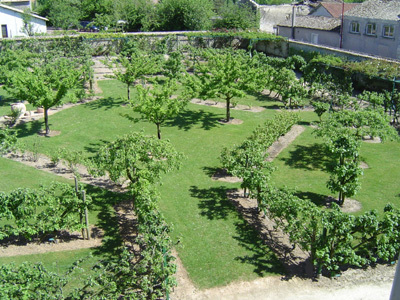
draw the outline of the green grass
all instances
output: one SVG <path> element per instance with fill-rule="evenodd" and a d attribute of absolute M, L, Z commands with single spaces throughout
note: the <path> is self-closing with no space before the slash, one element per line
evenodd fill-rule
<path fill-rule="evenodd" d="M 180 170 L 163 176 L 163 185 L 159 187 L 162 196 L 160 207 L 167 220 L 173 227 L 172 235 L 173 241 L 181 240 L 177 247 L 179 255 L 196 286 L 200 288 L 208 288 L 225 284 L 238 280 L 249 280 L 262 276 L 282 273 L 282 268 L 276 257 L 261 241 L 257 233 L 241 217 L 226 197 L 226 191 L 240 185 L 212 181 L 210 177 L 220 165 L 218 158 L 222 149 L 242 142 L 254 129 L 275 114 L 274 110 L 268 109 L 260 113 L 232 110 L 232 117 L 243 120 L 243 125 L 224 125 L 217 121 L 225 117 L 225 109 L 189 104 L 186 111 L 162 127 L 162 135 L 164 139 L 169 139 L 178 150 L 184 153 L 186 157 Z M 106 141 L 114 140 L 118 136 L 129 132 L 143 130 L 146 134 L 156 135 L 155 125 L 141 120 L 139 115 L 133 112 L 131 108 L 124 106 L 119 97 L 125 95 L 125 86 L 115 81 L 103 81 L 99 83 L 104 92 L 104 99 L 65 110 L 50 116 L 50 129 L 62 131 L 60 135 L 52 138 L 40 138 L 40 152 L 49 153 L 59 148 L 84 151 L 86 156 L 90 156 Z M 274 161 L 278 168 L 272 179 L 279 186 L 286 185 L 297 190 L 298 195 L 320 204 L 325 197 L 332 194 L 325 186 L 328 175 L 324 169 L 329 159 L 329 155 L 311 133 L 312 129 L 308 125 L 306 131 Z M 361 153 L 371 168 L 366 170 L 362 182 L 363 186 L 361 192 L 354 198 L 362 202 L 364 210 L 375 207 L 381 209 L 389 201 L 399 204 L 395 180 L 399 175 L 399 143 L 387 143 L 383 144 L 364 144 Z M 19 127 L 21 140 L 29 146 L 37 140 L 36 133 L 42 126 L 42 122 L 33 122 Z M 280 106 L 276 101 L 254 95 L 238 101 L 242 104 L 270 108 Z M 300 124 L 307 125 L 317 120 L 316 113 L 302 112 Z M 111 212 L 102 207 L 103 214 L 99 219 L 104 221 Z M 108 224 L 112 244 L 112 230 Z"/>
<path fill-rule="evenodd" d="M 32 167 L 0 157 L 1 180 L 0 181 L 0 191 L 4 191 L 7 192 L 20 187 L 27 187 L 36 188 L 43 184 L 48 184 L 53 181 L 58 181 L 71 183 L 73 182 L 55 175 L 46 172 L 40 171 Z"/>
<path fill-rule="evenodd" d="M 238 186 L 211 182 L 210 172 L 219 165 L 218 158 L 223 146 L 231 146 L 235 143 L 239 143 L 259 124 L 273 116 L 274 111 L 268 110 L 258 114 L 242 111 L 232 111 L 232 116 L 245 122 L 239 126 L 221 124 L 217 121 L 224 118 L 225 110 L 204 106 L 189 104 L 187 111 L 173 121 L 167 123 L 162 129 L 163 138 L 170 139 L 176 148 L 185 154 L 186 158 L 180 171 L 164 176 L 164 184 L 161 188 L 162 198 L 160 205 L 166 218 L 174 227 L 172 237 L 175 242 L 180 237 L 179 254 L 196 285 L 201 288 L 206 288 L 226 284 L 234 280 L 251 279 L 266 275 L 282 273 L 282 269 L 274 254 L 262 244 L 256 232 L 245 223 L 225 196 L 227 189 Z M 59 136 L 41 139 L 40 151 L 47 153 L 60 148 L 66 148 L 85 151 L 89 155 L 105 142 L 115 139 L 117 136 L 133 131 L 143 130 L 147 133 L 155 135 L 156 131 L 155 125 L 142 121 L 131 121 L 140 117 L 129 108 L 121 106 L 122 102 L 117 96 L 124 96 L 125 86 L 115 81 L 105 81 L 99 83 L 104 92 L 104 99 L 62 111 L 50 117 L 50 129 L 62 131 Z M 28 145 L 37 140 L 35 132 L 42 126 L 41 122 L 34 122 L 21 126 L 20 139 Z M 259 105 L 265 105 L 265 101 L 253 100 Z M 210 196 L 204 199 L 203 194 Z"/>
<path fill-rule="evenodd" d="M 299 196 L 310 200 L 317 204 L 322 205 L 327 195 L 338 196 L 330 191 L 326 186 L 329 175 L 326 171 L 327 164 L 331 162 L 330 154 L 325 150 L 322 139 L 317 139 L 312 133 L 313 129 L 307 126 L 307 130 L 299 137 L 275 159 L 275 163 L 278 168 L 273 175 L 273 181 L 279 186 L 286 186 L 296 189 Z M 352 198 L 362 202 L 362 210 L 356 214 L 359 214 L 368 210 L 375 209 L 381 212 L 385 205 L 390 202 L 400 208 L 400 200 L 398 188 L 398 179 L 400 176 L 400 161 L 398 158 L 400 154 L 400 143 L 396 142 L 388 142 L 377 144 L 370 144 L 363 141 L 360 152 L 361 160 L 366 162 L 370 167 L 364 170 L 364 174 L 361 179 L 361 190 Z"/>

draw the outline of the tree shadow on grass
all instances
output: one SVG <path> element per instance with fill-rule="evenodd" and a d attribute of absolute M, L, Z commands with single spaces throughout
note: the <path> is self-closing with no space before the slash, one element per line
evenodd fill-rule
<path fill-rule="evenodd" d="M 43 124 L 43 120 L 36 120 L 29 122 L 25 122 L 18 124 L 15 128 L 17 131 L 17 138 L 21 138 L 34 135 L 38 133 L 39 133 L 42 128 Z"/>
<path fill-rule="evenodd" d="M 137 118 L 139 117 L 134 117 L 130 115 L 127 113 L 120 113 L 119 115 L 124 118 L 125 118 L 134 123 L 137 123 L 143 120 L 144 120 L 146 119 Z"/>
<path fill-rule="evenodd" d="M 113 208 L 113 205 L 125 200 L 129 197 L 125 194 L 112 192 L 90 185 L 86 185 L 85 188 L 90 196 L 91 195 L 93 200 L 91 209 L 98 212 L 98 220 L 96 226 L 100 227 L 104 231 L 104 235 L 102 245 L 98 247 L 96 247 L 93 253 L 107 259 L 111 259 L 120 253 L 123 242 L 119 230 L 120 228 L 117 217 Z"/>
<path fill-rule="evenodd" d="M 327 148 L 322 144 L 317 143 L 310 145 L 296 145 L 294 150 L 293 150 L 288 153 L 290 154 L 289 158 L 278 158 L 284 161 L 286 165 L 296 169 L 315 170 L 326 170 L 331 161 L 329 157 L 330 154 Z"/>
<path fill-rule="evenodd" d="M 109 97 L 105 98 L 102 98 L 95 101 L 91 101 L 91 102 L 85 104 L 85 106 L 91 109 L 91 110 L 102 109 L 108 110 L 112 109 L 116 107 L 119 107 L 125 103 L 123 100 L 124 99 L 118 98 Z"/>
<path fill-rule="evenodd" d="M 261 277 L 266 275 L 269 273 L 273 273 L 284 274 L 284 269 L 281 263 L 278 259 L 274 253 L 260 238 L 258 232 L 251 228 L 249 224 L 246 221 L 242 220 L 234 224 L 236 225 L 236 234 L 233 238 L 238 241 L 241 246 L 251 253 L 251 255 L 239 256 L 234 259 L 244 264 L 250 264 L 254 266 L 254 271 L 257 275 Z"/>
<path fill-rule="evenodd" d="M 255 97 L 257 101 L 263 102 L 267 104 L 261 106 L 265 108 L 268 109 L 282 109 L 283 107 L 283 105 L 278 98 L 276 98 L 270 94 L 267 94 L 259 92 L 248 92 L 248 94 Z"/>
<path fill-rule="evenodd" d="M 235 208 L 232 204 L 227 197 L 228 188 L 223 186 L 210 188 L 206 189 L 201 189 L 195 186 L 190 187 L 191 196 L 200 199 L 200 201 L 198 205 L 201 211 L 201 215 L 206 217 L 210 220 L 219 219 L 227 219 L 229 215 L 236 212 Z"/>
<path fill-rule="evenodd" d="M 311 201 L 312 202 L 318 206 L 325 206 L 327 202 L 327 196 L 325 195 L 320 194 L 312 192 L 308 192 L 298 191 L 294 194 L 298 197 L 302 199 Z"/>
<path fill-rule="evenodd" d="M 221 126 L 221 125 L 218 121 L 223 117 L 219 114 L 216 114 L 211 112 L 207 112 L 201 109 L 197 111 L 187 110 L 178 115 L 174 120 L 169 121 L 165 123 L 165 126 L 178 127 L 179 129 L 187 131 L 193 128 L 195 125 L 200 124 L 202 129 L 209 130 L 213 128 Z"/>
<path fill-rule="evenodd" d="M 223 169 L 222 168 L 214 167 L 204 167 L 202 168 L 204 172 L 208 177 L 212 177 L 213 176 L 217 173 L 222 173 Z"/>
<path fill-rule="evenodd" d="M 239 256 L 234 259 L 244 264 L 249 264 L 254 266 L 254 272 L 259 276 L 263 276 L 269 273 L 276 273 L 283 274 L 283 267 L 277 258 L 269 248 L 263 242 L 260 238 L 258 233 L 246 222 L 238 212 L 233 204 L 227 197 L 227 193 L 230 189 L 223 186 L 205 189 L 200 189 L 194 185 L 190 187 L 191 196 L 199 199 L 200 201 L 198 205 L 201 211 L 201 215 L 210 220 L 228 219 L 230 215 L 238 217 L 234 219 L 235 232 L 233 238 L 238 241 L 239 245 L 248 252 L 243 256 Z"/>
<path fill-rule="evenodd" d="M 101 147 L 108 143 L 109 141 L 101 139 L 96 142 L 93 142 L 88 145 L 89 146 L 84 146 L 85 151 L 91 153 L 97 153 Z"/>

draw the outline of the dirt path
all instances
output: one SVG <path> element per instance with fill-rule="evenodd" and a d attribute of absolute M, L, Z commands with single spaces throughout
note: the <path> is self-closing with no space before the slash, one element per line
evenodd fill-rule
<path fill-rule="evenodd" d="M 100 246 L 102 242 L 102 238 L 93 238 L 90 240 L 84 240 L 78 235 L 72 240 L 59 242 L 48 242 L 39 244 L 37 243 L 29 243 L 26 245 L 9 245 L 6 247 L 0 247 L 0 257 L 6 257 L 22 255 L 35 254 L 40 254 L 50 252 L 55 252 L 71 250 L 75 250 L 87 248 L 92 248 Z M 93 237 L 93 230 L 92 235 Z"/>
<path fill-rule="evenodd" d="M 226 103 L 222 102 L 215 101 L 209 100 L 203 100 L 195 98 L 191 100 L 191 103 L 199 105 L 203 105 L 213 107 L 222 108 L 226 108 Z M 265 108 L 264 107 L 254 106 L 242 105 L 239 104 L 230 108 L 234 110 L 239 110 L 253 112 L 260 112 L 265 110 Z"/>

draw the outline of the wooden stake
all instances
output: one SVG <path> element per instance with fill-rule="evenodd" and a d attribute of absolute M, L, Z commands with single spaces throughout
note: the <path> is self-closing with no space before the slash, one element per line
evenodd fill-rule
<path fill-rule="evenodd" d="M 85 204 L 85 209 L 84 211 L 85 215 L 86 231 L 86 236 L 87 240 L 90 240 L 90 236 L 89 223 L 89 219 L 87 206 Z M 86 204 L 86 193 L 83 189 L 82 194 L 82 198 L 84 203 Z"/>

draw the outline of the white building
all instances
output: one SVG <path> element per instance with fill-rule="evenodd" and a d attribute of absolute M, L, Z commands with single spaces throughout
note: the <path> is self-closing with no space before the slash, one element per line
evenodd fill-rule
<path fill-rule="evenodd" d="M 23 37 L 28 35 L 24 29 L 23 17 L 24 11 L 13 7 L 2 4 L 0 4 L 0 38 L 4 38 Z M 37 33 L 46 33 L 47 31 L 46 21 L 48 21 L 48 19 L 42 17 L 31 13 L 31 19 L 30 23 L 32 28 L 32 32 Z"/>

